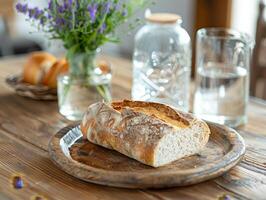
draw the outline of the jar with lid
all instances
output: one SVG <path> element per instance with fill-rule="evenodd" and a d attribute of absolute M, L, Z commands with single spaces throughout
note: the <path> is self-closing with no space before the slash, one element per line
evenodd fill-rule
<path fill-rule="evenodd" d="M 164 13 L 158 13 L 156 14 L 152 14 L 146 18 L 147 22 L 138 32 L 135 37 L 135 46 L 133 58 L 133 76 L 132 99 L 135 100 L 150 101 L 164 103 L 176 108 L 186 111 L 189 109 L 189 89 L 191 69 L 191 40 L 186 30 L 181 27 L 182 20 L 180 16 L 174 14 Z"/>

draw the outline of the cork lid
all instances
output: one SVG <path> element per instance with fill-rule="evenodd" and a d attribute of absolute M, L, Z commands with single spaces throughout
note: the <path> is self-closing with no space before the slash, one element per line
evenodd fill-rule
<path fill-rule="evenodd" d="M 146 15 L 146 20 L 150 22 L 164 24 L 170 24 L 175 23 L 183 18 L 180 17 L 182 16 L 176 15 L 178 14 L 166 13 L 153 13 L 155 14 L 151 14 L 147 16 Z"/>

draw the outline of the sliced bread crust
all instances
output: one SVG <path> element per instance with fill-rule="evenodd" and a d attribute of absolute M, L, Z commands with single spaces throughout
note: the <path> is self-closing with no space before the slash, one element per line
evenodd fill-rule
<path fill-rule="evenodd" d="M 210 131 L 206 123 L 190 114 L 186 114 L 175 110 L 168 106 L 157 103 L 125 100 L 121 102 L 115 102 L 110 105 L 101 102 L 91 105 L 88 109 L 81 123 L 81 130 L 84 136 L 91 142 L 107 148 L 115 150 L 125 155 L 135 159 L 143 163 L 154 167 L 158 167 L 172 162 L 176 160 L 199 152 L 208 142 Z"/>

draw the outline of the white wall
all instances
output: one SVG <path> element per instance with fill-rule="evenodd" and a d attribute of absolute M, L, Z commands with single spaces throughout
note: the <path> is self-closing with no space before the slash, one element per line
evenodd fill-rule
<path fill-rule="evenodd" d="M 42 34 L 33 26 L 27 21 L 26 20 L 26 16 L 25 16 L 22 14 L 20 14 L 15 11 L 15 27 L 16 35 L 22 36 L 28 38 L 33 38 L 38 40 L 42 40 Z M 37 0 L 39 1 L 33 0 L 27 0 L 27 3 L 32 6 L 30 7 L 34 7 L 36 6 L 41 7 L 44 5 L 45 5 L 46 0 Z M 20 2 L 24 3 L 24 1 L 19 0 L 16 2 Z M 14 5 L 14 10 L 15 10 L 15 6 Z"/>
<path fill-rule="evenodd" d="M 190 35 L 192 35 L 194 23 L 195 13 L 196 0 L 155 0 L 155 5 L 151 6 L 150 7 L 151 11 L 154 12 L 169 12 L 179 14 L 182 18 L 183 22 L 182 26 L 187 30 Z M 130 57 L 131 57 L 134 47 L 134 36 L 137 32 L 138 28 L 137 29 L 133 31 L 129 34 L 125 33 L 122 36 L 122 42 L 118 45 L 109 44 L 105 46 L 104 50 L 107 52 L 114 54 L 119 54 L 123 56 Z M 143 11 L 137 14 L 137 16 L 143 19 L 144 19 L 144 11 Z"/>
<path fill-rule="evenodd" d="M 248 33 L 251 37 L 255 38 L 256 30 L 256 23 L 258 15 L 259 0 L 233 0 L 232 13 L 232 25 L 231 23 L 232 28 L 242 32 L 244 32 Z"/>
<path fill-rule="evenodd" d="M 17 14 L 19 13 L 15 12 L 15 29 L 16 37 L 21 37 L 33 40 L 39 43 L 45 50 L 54 54 L 61 55 L 64 51 L 64 49 L 61 42 L 57 41 L 51 41 L 48 34 L 38 30 L 37 28 L 27 21 L 26 22 L 26 17 L 22 14 Z M 42 8 L 46 6 L 47 6 L 47 4 L 48 0 L 37 0 L 39 1 L 33 0 L 27 0 L 26 2 L 32 7 L 38 6 L 38 7 Z M 19 2 L 24 2 L 20 0 L 19 0 Z"/>

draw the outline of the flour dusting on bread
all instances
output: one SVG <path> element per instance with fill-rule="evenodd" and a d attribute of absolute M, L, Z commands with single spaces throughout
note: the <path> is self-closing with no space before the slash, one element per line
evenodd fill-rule
<path fill-rule="evenodd" d="M 172 162 L 183 157 L 197 153 L 205 146 L 208 141 L 210 131 L 206 123 L 201 120 L 196 118 L 192 115 L 179 112 L 163 104 L 124 100 L 121 102 L 115 102 L 110 105 L 103 103 L 97 103 L 90 106 L 85 115 L 81 124 L 81 129 L 84 136 L 91 142 L 110 149 L 113 149 L 125 155 L 135 159 L 143 163 L 154 167 L 158 167 Z"/>

